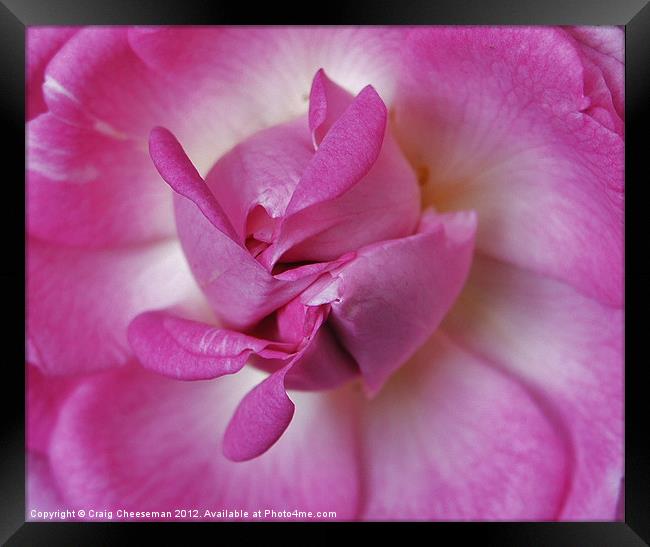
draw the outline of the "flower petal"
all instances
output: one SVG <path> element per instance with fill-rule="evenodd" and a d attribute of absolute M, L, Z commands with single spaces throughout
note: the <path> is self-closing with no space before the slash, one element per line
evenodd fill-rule
<path fill-rule="evenodd" d="M 130 323 L 128 330 L 129 341 L 137 358 L 144 367 L 165 376 L 181 380 L 199 380 L 216 378 L 223 375 L 236 373 L 245 365 L 253 352 L 267 357 L 286 358 L 293 345 L 276 343 L 246 335 L 242 333 L 219 328 L 207 324 L 178 317 L 169 312 L 154 311 L 141 314 Z"/>
<path fill-rule="evenodd" d="M 624 32 L 621 28 L 613 27 L 566 27 L 565 30 L 577 41 L 585 69 L 585 93 L 590 99 L 590 105 L 585 111 L 601 123 L 622 135 L 624 123 L 624 43 L 625 37 Z"/>
<path fill-rule="evenodd" d="M 203 175 L 223 153 L 258 131 L 290 120 L 307 112 L 307 101 L 313 76 L 320 67 L 325 68 L 332 79 L 353 93 L 357 93 L 367 84 L 372 84 L 386 101 L 391 99 L 399 46 L 406 32 L 396 28 L 314 28 L 286 27 L 263 28 L 257 27 L 222 28 L 208 27 L 130 28 L 130 43 L 140 58 L 164 80 L 172 79 L 173 86 L 181 88 L 175 105 L 184 104 L 188 107 L 180 110 L 182 115 L 170 122 L 160 121 L 178 135 Z"/>
<path fill-rule="evenodd" d="M 565 520 L 611 520 L 615 510 L 623 468 L 623 316 L 622 310 L 609 308 L 583 296 L 567 285 L 487 259 L 477 257 L 466 287 L 458 303 L 443 324 L 443 328 L 460 343 L 526 385 L 545 406 L 548 414 L 554 417 L 559 431 L 563 431 L 571 451 L 571 479 L 558 517 Z"/>
<path fill-rule="evenodd" d="M 317 72 L 313 80 L 309 100 L 309 127 L 312 133 L 312 139 L 314 143 L 314 148 L 317 149 L 324 137 L 332 126 L 342 115 L 346 109 L 353 101 L 353 96 L 344 89 L 336 84 L 328 78 L 323 69 L 321 67 Z"/>
<path fill-rule="evenodd" d="M 623 139 L 582 111 L 587 107 L 583 65 L 574 40 L 561 30 L 544 28 L 471 28 L 418 29 L 411 34 L 404 56 L 405 71 L 394 107 L 395 124 L 400 142 L 424 181 L 424 201 L 443 211 L 476 209 L 480 219 L 476 248 L 491 256 L 568 282 L 586 294 L 613 306 L 622 302 L 622 267 Z"/>
<path fill-rule="evenodd" d="M 172 194 L 159 177 L 146 150 L 133 141 L 116 139 L 95 130 L 72 126 L 47 113 L 30 122 L 27 127 L 28 150 L 27 217 L 29 233 L 46 241 L 68 245 L 91 247 L 111 247 L 153 240 L 173 235 L 175 231 L 173 219 Z"/>
<path fill-rule="evenodd" d="M 242 240 L 248 236 L 253 235 L 265 241 L 270 239 L 271 233 L 262 238 L 252 229 L 252 214 L 257 206 L 261 206 L 268 217 L 266 221 L 270 223 L 282 217 L 302 173 L 311 159 L 313 152 L 308 142 L 308 133 L 304 116 L 296 120 L 264 129 L 240 143 L 227 153 L 223 155 L 206 176 L 206 183 L 232 222 L 235 229 Z"/>
<path fill-rule="evenodd" d="M 46 103 L 54 115 L 72 124 L 96 129 L 117 138 L 134 138 L 145 142 L 151 128 L 156 125 L 167 125 L 171 119 L 183 115 L 177 101 L 183 97 L 177 93 L 171 78 L 164 78 L 148 69 L 133 51 L 129 44 L 127 27 L 83 27 L 62 47 L 46 68 L 43 89 Z"/>
<path fill-rule="evenodd" d="M 336 388 L 354 378 L 360 373 L 355 361 L 342 346 L 327 323 L 323 323 L 313 336 L 313 339 L 296 361 L 285 377 L 285 383 L 288 389 L 311 390 L 320 390 Z"/>
<path fill-rule="evenodd" d="M 32 510 L 40 512 L 49 511 L 59 511 L 67 509 L 67 505 L 63 501 L 58 487 L 52 473 L 50 463 L 48 457 L 42 453 L 31 451 L 27 451 L 26 464 L 27 462 L 25 492 L 26 496 L 25 521 L 33 521 L 40 520 L 37 516 L 31 517 Z"/>
<path fill-rule="evenodd" d="M 385 135 L 383 147 L 378 159 L 368 174 L 342 196 L 307 208 L 287 218 L 282 219 L 300 178 L 313 157 L 306 120 L 302 118 L 261 131 L 238 145 L 221 157 L 206 177 L 206 183 L 223 208 L 241 239 L 249 237 L 265 243 L 255 255 L 270 270 L 277 261 L 292 262 L 333 260 L 361 246 L 380 240 L 399 237 L 412 233 L 419 215 L 419 191 L 414 174 L 389 133 Z M 268 246 L 276 236 L 277 244 Z"/>
<path fill-rule="evenodd" d="M 67 396 L 78 382 L 78 380 L 70 377 L 46 377 L 37 366 L 28 363 L 26 381 L 27 394 L 26 415 L 26 449 L 43 453 L 47 453 L 51 432 L 56 422 L 61 405 Z"/>
<path fill-rule="evenodd" d="M 27 321 L 27 332 L 32 353 L 28 361 L 38 365 L 45 374 L 70 374 L 96 370 L 125 364 L 131 354 L 126 335 L 127 325 L 138 313 L 156 307 L 173 305 L 188 299 L 202 299 L 188 269 L 178 242 L 164 242 L 142 247 L 129 247 L 117 250 L 81 250 L 45 244 L 37 240 L 29 240 L 27 248 Z"/>
<path fill-rule="evenodd" d="M 566 454 L 562 439 L 526 390 L 460 349 L 441 334 L 435 334 L 413 359 L 388 382 L 380 394 L 365 406 L 362 425 L 365 459 L 364 472 L 367 500 L 362 516 L 366 519 L 463 520 L 553 520 L 562 499 L 567 471 Z"/>
<path fill-rule="evenodd" d="M 455 300 L 465 281 L 471 261 L 476 220 L 472 212 L 438 216 L 431 211 L 423 216 L 418 233 L 410 237 L 378 243 L 359 250 L 355 259 L 341 269 L 339 274 L 338 299 L 332 302 L 332 311 L 328 324 L 334 329 L 343 345 L 357 361 L 369 392 L 376 392 L 390 375 L 405 362 L 434 331 Z"/>
<path fill-rule="evenodd" d="M 296 387 L 303 389 L 324 389 L 336 387 L 356 376 L 359 372 L 356 364 L 342 348 L 331 332 L 323 323 L 329 311 L 326 306 L 312 307 L 303 305 L 298 298 L 283 309 L 278 321 L 281 332 L 283 323 L 289 323 L 296 336 L 296 340 L 303 339 L 298 351 L 288 363 L 284 364 L 245 396 L 239 404 L 224 435 L 224 455 L 234 461 L 245 461 L 263 454 L 281 437 L 291 421 L 295 406 L 286 393 L 287 388 Z"/>
<path fill-rule="evenodd" d="M 266 452 L 281 436 L 289 425 L 293 417 L 295 406 L 286 393 L 285 382 L 285 376 L 292 366 L 293 361 L 272 374 L 254 388 L 242 399 L 229 423 L 224 435 L 223 446 L 224 455 L 229 459 L 236 462 L 249 460 Z"/>
<path fill-rule="evenodd" d="M 273 276 L 268 270 L 252 257 L 249 251 L 216 229 L 193 202 L 184 197 L 177 195 L 175 200 L 177 228 L 180 240 L 192 271 L 216 314 L 230 327 L 241 330 L 252 326 L 271 313 L 291 300 L 317 279 L 320 274 L 337 266 L 341 261 L 326 262 L 298 267 Z"/>
<path fill-rule="evenodd" d="M 165 181 L 179 194 L 191 200 L 212 224 L 217 229 L 233 241 L 237 242 L 238 237 L 222 208 L 189 159 L 178 141 L 170 131 L 161 127 L 157 127 L 151 130 L 149 141 L 149 148 L 150 154 L 156 168 Z"/>
<path fill-rule="evenodd" d="M 71 27 L 31 27 L 26 28 L 26 51 L 27 109 L 27 119 L 30 120 L 39 114 L 47 110 L 43 96 L 42 87 L 45 69 L 50 60 L 78 29 Z"/>
<path fill-rule="evenodd" d="M 331 200 L 342 195 L 361 180 L 369 171 L 379 156 L 385 134 L 387 112 L 385 104 L 370 84 L 361 91 L 333 124 L 307 167 L 293 193 L 285 214 L 290 216 L 308 207 Z"/>
<path fill-rule="evenodd" d="M 355 449 L 354 408 L 346 393 L 326 394 L 294 394 L 298 406 L 294 420 L 281 440 L 262 459 L 239 463 L 230 462 L 221 454 L 222 431 L 237 402 L 263 375 L 248 368 L 235 375 L 208 382 L 180 382 L 154 375 L 135 366 L 90 377 L 67 401 L 52 440 L 53 470 L 64 495 L 79 507 L 95 506 L 111 509 L 170 511 L 180 507 L 238 510 L 255 511 L 262 509 L 295 509 L 307 511 L 336 511 L 339 519 L 353 518 L 358 508 L 358 461 Z M 201 514 L 200 519 L 222 520 Z"/>
<path fill-rule="evenodd" d="M 240 241 L 242 239 L 233 227 L 222 207 L 200 176 L 176 139 L 168 130 L 158 128 L 151 133 L 151 152 L 155 163 L 167 183 L 178 192 L 175 196 L 175 214 L 178 234 L 193 274 L 213 308 L 224 321 L 239 329 L 252 326 L 264 317 L 287 302 L 316 279 L 318 274 L 334 266 L 325 263 L 309 265 L 297 269 L 289 276 L 273 276 L 253 257 Z"/>
<path fill-rule="evenodd" d="M 370 171 L 360 182 L 339 198 L 303 210 L 285 219 L 276 243 L 266 251 L 277 261 L 330 260 L 374 242 L 411 235 L 417 226 L 420 210 L 420 196 L 415 176 L 391 135 L 387 133 L 380 156 Z"/>
<path fill-rule="evenodd" d="M 336 282 L 332 277 L 333 273 L 329 272 L 321 277 L 304 292 L 275 313 L 273 322 L 267 322 L 265 326 L 258 331 L 261 336 L 274 340 L 280 340 L 287 344 L 293 344 L 293 354 L 298 354 L 285 378 L 287 389 L 312 390 L 322 390 L 335 388 L 357 376 L 359 372 L 356 362 L 342 346 L 325 321 L 329 313 L 329 296 L 333 299 L 337 297 L 334 291 L 327 292 L 327 286 Z M 278 362 L 277 357 L 274 361 L 270 355 L 259 354 L 262 359 L 254 358 L 252 362 L 260 368 L 272 373 L 283 367 L 287 362 Z M 306 296 L 312 292 L 319 298 L 312 298 L 312 302 L 305 303 Z"/>

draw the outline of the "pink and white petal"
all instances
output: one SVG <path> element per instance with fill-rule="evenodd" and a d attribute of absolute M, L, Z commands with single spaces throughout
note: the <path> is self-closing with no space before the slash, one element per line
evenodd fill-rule
<path fill-rule="evenodd" d="M 280 340 L 296 344 L 296 347 L 301 344 L 303 345 L 316 332 L 327 316 L 329 309 L 325 306 L 310 306 L 304 304 L 305 293 L 312 291 L 312 287 L 316 286 L 320 287 L 323 283 L 322 278 L 328 279 L 330 276 L 325 274 L 298 297 L 279 309 L 274 314 L 274 320 L 268 327 L 269 337 Z"/>
<path fill-rule="evenodd" d="M 269 338 L 285 341 L 286 344 L 294 343 L 294 351 L 298 353 L 286 375 L 285 382 L 288 389 L 311 390 L 322 390 L 333 389 L 358 376 L 359 370 L 355 361 L 342 346 L 330 327 L 325 321 L 329 313 L 328 297 L 337 298 L 336 292 L 327 293 L 327 286 L 335 283 L 331 272 L 319 279 L 298 297 L 276 312 L 274 322 L 268 325 L 268 331 L 262 333 Z M 273 373 L 287 363 L 270 360 L 270 355 L 262 355 L 266 360 L 254 359 L 253 364 L 264 370 Z M 305 297 L 312 292 L 321 300 L 317 303 L 304 304 Z"/>
<path fill-rule="evenodd" d="M 297 331 L 296 338 L 285 342 L 274 342 L 183 318 L 164 311 L 145 312 L 134 319 L 129 326 L 128 337 L 136 356 L 144 367 L 164 376 L 179 380 L 205 380 L 239 372 L 253 355 L 264 360 L 271 360 L 268 364 L 272 368 L 282 366 L 248 393 L 239 404 L 224 435 L 224 454 L 233 461 L 245 461 L 261 455 L 280 438 L 292 419 L 294 406 L 286 393 L 286 387 L 296 386 L 303 389 L 315 389 L 332 388 L 354 377 L 358 373 L 354 364 L 329 331 L 320 330 L 324 316 L 323 309 L 304 306 L 296 299 L 296 305 L 287 305 L 287 311 L 303 309 L 302 317 L 295 317 L 299 323 L 290 319 Z M 297 342 L 305 338 L 308 344 L 296 354 Z M 289 372 L 294 372 L 287 383 L 285 378 Z"/>
<path fill-rule="evenodd" d="M 624 70 L 625 36 L 623 29 L 614 26 L 610 27 L 568 27 L 564 29 L 577 41 L 585 63 L 586 75 L 595 78 L 591 81 L 585 80 L 586 87 L 591 87 L 593 92 L 588 94 L 597 106 L 607 109 L 613 118 L 618 118 L 617 129 L 621 132 L 624 119 Z"/>
<path fill-rule="evenodd" d="M 304 172 L 292 195 L 285 214 L 290 216 L 308 207 L 321 204 L 341 196 L 358 183 L 369 171 L 376 161 L 381 150 L 386 128 L 387 112 L 385 104 L 372 86 L 368 85 L 359 93 L 332 126 L 324 138 Z"/>
<path fill-rule="evenodd" d="M 160 179 L 145 147 L 131 140 L 118 139 L 94 130 L 70 125 L 47 113 L 30 122 L 27 127 L 28 150 L 27 219 L 29 233 L 43 240 L 66 245 L 93 247 L 117 246 L 167 237 L 175 233 L 171 191 Z"/>
<path fill-rule="evenodd" d="M 167 129 L 160 127 L 156 127 L 150 132 L 149 143 L 149 153 L 157 170 L 168 185 L 177 193 L 192 201 L 215 228 L 233 241 L 241 243 L 229 220 L 218 201 L 203 180 L 175 136 Z"/>
<path fill-rule="evenodd" d="M 419 193 L 415 178 L 390 134 L 386 135 L 386 106 L 372 86 L 367 86 L 354 98 L 328 78 L 321 68 L 314 78 L 310 95 L 309 125 L 316 152 L 302 173 L 289 202 L 275 243 L 262 254 L 261 261 L 274 265 L 281 257 L 286 261 L 329 260 L 374 241 L 403 236 L 413 231 L 419 209 Z"/>
<path fill-rule="evenodd" d="M 274 276 L 251 255 L 248 250 L 233 241 L 214 226 L 193 202 L 183 196 L 175 195 L 175 213 L 178 233 L 183 249 L 195 278 L 215 312 L 227 327 L 239 330 L 251 327 L 268 315 L 291 300 L 317 279 L 320 274 L 339 265 L 340 261 L 309 264 Z"/>
<path fill-rule="evenodd" d="M 151 311 L 138 315 L 128 326 L 128 338 L 135 355 L 143 366 L 148 369 L 168 377 L 180 380 L 199 380 L 216 378 L 223 375 L 236 373 L 246 364 L 251 354 L 260 354 L 266 357 L 287 358 L 287 351 L 293 350 L 293 344 L 280 344 L 177 316 L 167 311 Z"/>
<path fill-rule="evenodd" d="M 295 407 L 286 390 L 293 387 L 300 389 L 318 390 L 335 388 L 358 375 L 358 366 L 323 323 L 329 312 L 328 306 L 313 307 L 304 305 L 298 297 L 279 311 L 277 321 L 277 330 L 281 337 L 302 342 L 294 356 L 282 360 L 279 369 L 276 362 L 267 363 L 276 367 L 272 374 L 246 394 L 238 406 L 226 429 L 223 442 L 224 456 L 233 461 L 246 461 L 263 454 L 280 438 L 292 420 Z"/>
<path fill-rule="evenodd" d="M 222 454 L 221 439 L 227 422 L 240 398 L 265 375 L 247 368 L 236 375 L 209 382 L 181 382 L 170 380 L 131 366 L 93 377 L 70 397 L 64 409 L 52 442 L 53 466 L 65 497 L 81 507 L 90 505 L 131 510 L 171 510 L 180 507 L 243 509 L 251 513 L 261 508 L 297 508 L 301 510 L 336 510 L 339 520 L 355 517 L 359 502 L 358 461 L 353 401 L 343 392 L 328 394 L 291 394 L 297 404 L 295 417 L 285 434 L 262 459 L 241 463 L 230 462 Z"/>
<path fill-rule="evenodd" d="M 137 314 L 148 309 L 169 306 L 192 299 L 200 302 L 202 298 L 189 271 L 180 246 L 177 241 L 167 241 L 146 246 L 131 246 L 119 249 L 89 251 L 50 245 L 32 238 L 27 245 L 27 331 L 32 353 L 28 360 L 37 365 L 46 374 L 70 374 L 97 370 L 122 365 L 128 360 L 131 354 L 127 339 L 127 325 Z"/>
<path fill-rule="evenodd" d="M 64 510 L 68 509 L 68 505 L 64 503 L 58 486 L 52 474 L 49 458 L 44 454 L 29 450 L 26 459 L 27 464 L 26 475 L 26 486 L 25 490 L 26 496 L 25 521 L 36 521 L 45 520 L 37 518 L 37 512 L 49 511 L 51 512 Z M 32 517 L 32 511 L 36 512 Z"/>
<path fill-rule="evenodd" d="M 442 334 L 435 334 L 386 385 L 379 395 L 366 405 L 362 422 L 366 503 L 361 514 L 364 519 L 463 520 L 553 520 L 563 497 L 568 470 L 563 440 L 529 393 L 519 385 L 462 350 Z"/>
<path fill-rule="evenodd" d="M 205 178 L 206 183 L 231 220 L 235 229 L 242 239 L 251 234 L 261 240 L 270 240 L 274 223 L 282 217 L 304 170 L 313 156 L 313 148 L 309 145 L 307 120 L 302 116 L 296 120 L 262 130 L 239 144 L 220 158 Z M 266 215 L 253 211 L 258 205 L 262 207 Z M 270 233 L 259 234 L 264 229 Z"/>
<path fill-rule="evenodd" d="M 286 393 L 285 378 L 295 362 L 292 361 L 270 375 L 246 394 L 239 403 L 225 431 L 223 441 L 223 454 L 230 460 L 236 462 L 248 461 L 264 453 L 274 444 L 278 441 L 291 422 L 295 411 L 295 405 Z"/>
<path fill-rule="evenodd" d="M 442 211 L 476 209 L 480 219 L 476 245 L 480 250 L 498 258 L 568 282 L 586 294 L 613 306 L 622 302 L 623 142 L 619 135 L 604 127 L 584 111 L 590 101 L 585 95 L 584 68 L 575 40 L 560 30 L 544 28 L 442 28 L 414 30 L 404 54 L 404 72 L 392 112 L 400 142 L 421 177 L 425 204 L 433 204 Z"/>
<path fill-rule="evenodd" d="M 150 70 L 133 51 L 128 40 L 128 27 L 84 27 L 64 45 L 46 68 L 43 89 L 46 103 L 53 114 L 69 123 L 95 129 L 115 138 L 132 138 L 145 142 L 151 128 L 157 125 L 168 125 L 171 120 L 181 117 L 184 113 L 183 104 L 189 110 L 190 106 L 175 86 L 171 77 L 164 78 Z"/>
<path fill-rule="evenodd" d="M 324 68 L 332 79 L 352 93 L 358 93 L 366 84 L 372 84 L 385 100 L 391 100 L 399 51 L 405 32 L 400 28 L 256 27 L 219 28 L 174 27 L 163 28 L 130 28 L 130 41 L 134 50 L 145 63 L 163 77 L 173 76 L 174 85 L 181 88 L 187 108 L 183 112 L 184 118 L 174 125 L 166 124 L 180 138 L 203 175 L 216 159 L 238 142 L 260 130 L 292 119 L 307 112 L 310 86 L 317 69 Z"/>
<path fill-rule="evenodd" d="M 74 27 L 35 27 L 31 26 L 26 28 L 26 55 L 27 119 L 28 120 L 47 110 L 43 96 L 42 87 L 45 69 L 48 63 L 64 44 L 79 30 Z"/>
<path fill-rule="evenodd" d="M 328 77 L 323 69 L 319 69 L 314 77 L 310 91 L 309 104 L 309 127 L 312 134 L 312 138 L 315 150 L 317 149 L 324 137 L 332 126 L 354 99 L 352 95 L 334 82 Z"/>
<path fill-rule="evenodd" d="M 47 453 L 51 432 L 57 420 L 60 408 L 64 400 L 78 382 L 78 378 L 68 377 L 54 377 L 44 375 L 37 366 L 28 364 L 26 382 L 27 393 L 26 410 L 26 449 L 43 453 Z"/>
<path fill-rule="evenodd" d="M 443 324 L 443 329 L 461 344 L 527 386 L 555 419 L 559 430 L 564 432 L 571 450 L 571 476 L 558 517 L 564 520 L 611 520 L 615 511 L 623 468 L 623 310 L 610 308 L 585 297 L 565 284 L 513 268 L 498 262 L 477 256 L 467 285 L 457 304 Z"/>
<path fill-rule="evenodd" d="M 378 159 L 368 174 L 342 196 L 303 210 L 285 219 L 279 232 L 277 243 L 261 253 L 260 262 L 270 267 L 279 259 L 290 262 L 332 260 L 359 247 L 376 241 L 410 234 L 416 226 L 420 207 L 419 189 L 414 174 L 391 136 L 387 133 Z M 238 145 L 220 159 L 206 177 L 206 182 L 242 238 L 246 236 L 268 243 L 280 227 L 280 221 L 302 175 L 313 156 L 306 119 L 302 117 L 294 121 L 262 131 Z"/>
<path fill-rule="evenodd" d="M 235 82 L 255 104 L 261 105 L 263 97 L 256 92 L 270 92 L 266 110 L 278 109 L 285 104 L 305 106 L 313 75 L 322 67 L 330 78 L 355 94 L 368 84 L 374 85 L 382 96 L 391 99 L 394 82 L 394 69 L 399 66 L 399 50 L 407 29 L 388 27 L 284 27 L 167 27 L 131 28 L 130 39 L 134 49 L 146 64 L 162 74 L 174 73 L 176 78 L 192 82 L 203 91 L 222 91 Z M 291 116 L 306 111 L 300 106 Z M 272 119 L 268 125 L 276 124 L 279 119 Z"/>
<path fill-rule="evenodd" d="M 226 324 L 240 329 L 250 327 L 275 310 L 288 302 L 314 281 L 320 273 L 336 266 L 337 262 L 305 265 L 288 275 L 275 277 L 259 262 L 253 257 L 244 245 L 244 236 L 239 234 L 232 225 L 226 213 L 201 177 L 172 133 L 165 129 L 158 128 L 151 133 L 151 151 L 154 162 L 167 183 L 178 192 L 174 194 L 175 214 L 178 235 L 191 270 L 213 309 Z"/>
<path fill-rule="evenodd" d="M 358 376 L 359 370 L 357 363 L 342 346 L 328 324 L 324 322 L 313 335 L 313 339 L 287 374 L 285 380 L 286 385 L 288 389 L 310 390 L 324 390 L 336 388 Z"/>
<path fill-rule="evenodd" d="M 268 248 L 274 260 L 292 261 L 315 260 L 330 260 L 366 245 L 379 241 L 401 237 L 412 234 L 416 227 L 420 213 L 420 193 L 415 175 L 389 131 L 384 136 L 381 153 L 367 175 L 340 197 L 304 209 L 295 214 L 285 218 L 275 246 Z"/>
<path fill-rule="evenodd" d="M 391 374 L 411 357 L 420 345 L 430 337 L 452 305 L 465 282 L 471 263 L 476 222 L 475 214 L 465 212 L 448 215 L 437 215 L 431 211 L 423 215 L 418 233 L 409 237 L 378 243 L 359 250 L 356 258 L 344 266 L 338 274 L 338 298 L 332 302 L 332 310 L 328 323 L 337 335 L 342 344 L 358 363 L 366 386 L 370 393 L 376 393 Z"/>
<path fill-rule="evenodd" d="M 613 59 L 620 63 L 625 63 L 624 37 L 625 35 L 623 28 L 616 26 L 574 26 L 572 27 L 563 27 L 566 31 L 580 41 L 583 47 L 588 48 Z"/>

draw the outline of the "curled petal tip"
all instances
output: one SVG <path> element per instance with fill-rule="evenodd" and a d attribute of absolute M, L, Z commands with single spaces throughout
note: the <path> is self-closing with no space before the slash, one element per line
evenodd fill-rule
<path fill-rule="evenodd" d="M 212 193 L 175 136 L 168 129 L 157 126 L 151 130 L 149 140 L 149 152 L 155 166 L 164 181 L 177 193 L 192 201 L 215 227 L 232 240 L 238 242 L 239 237 L 218 201 Z"/>

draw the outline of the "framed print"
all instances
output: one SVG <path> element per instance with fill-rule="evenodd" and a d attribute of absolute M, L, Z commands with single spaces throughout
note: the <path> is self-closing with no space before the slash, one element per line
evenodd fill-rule
<path fill-rule="evenodd" d="M 24 346 L 9 326 L 3 538 L 10 545 L 123 543 L 135 523 L 180 536 L 190 525 L 312 527 L 430 526 L 431 534 L 489 539 L 494 545 L 642 545 L 648 539 L 648 474 L 641 447 L 641 417 L 648 410 L 640 377 L 642 322 L 633 317 L 646 291 L 634 240 L 647 231 L 635 210 L 644 200 L 628 198 L 643 156 L 639 135 L 647 120 L 649 7 L 642 3 L 404 5 L 396 13 L 365 3 L 329 10 L 320 22 L 298 13 L 248 21 L 219 5 L 217 15 L 197 3 L 160 2 L 145 8 L 110 1 L 13 4 L 1 8 L 4 78 L 7 84 L 3 116 L 11 133 L 7 158 L 17 172 L 6 178 L 17 205 L 7 208 L 6 281 L 24 281 L 24 300 L 11 290 L 17 313 L 25 313 Z M 24 192 L 11 179 L 24 176 Z"/>

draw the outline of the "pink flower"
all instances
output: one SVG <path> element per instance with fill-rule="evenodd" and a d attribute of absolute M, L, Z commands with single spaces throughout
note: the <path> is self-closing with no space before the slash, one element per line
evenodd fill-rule
<path fill-rule="evenodd" d="M 28 509 L 80 508 L 114 512 L 110 518 L 134 518 L 124 511 L 198 510 L 198 519 L 216 519 L 215 511 L 274 511 L 335 512 L 338 519 L 536 520 L 614 519 L 622 475 L 622 374 L 623 34 L 618 28 L 176 28 L 29 29 L 28 98 L 28 443 L 30 458 Z"/>

